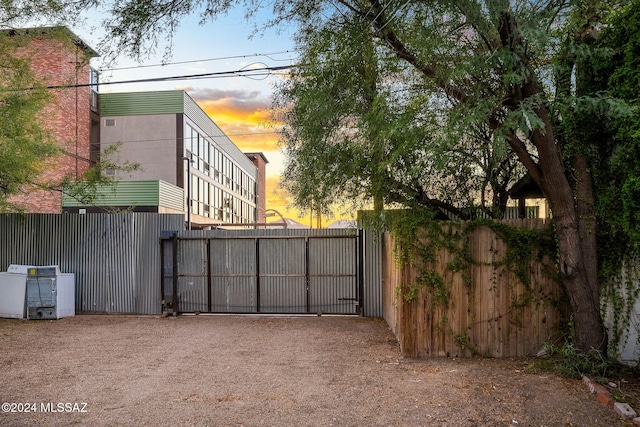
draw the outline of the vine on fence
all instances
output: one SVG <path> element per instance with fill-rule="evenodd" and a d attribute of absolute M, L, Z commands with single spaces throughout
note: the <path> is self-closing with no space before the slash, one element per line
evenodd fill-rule
<path fill-rule="evenodd" d="M 525 293 L 518 298 L 512 299 L 510 313 L 542 298 L 552 304 L 555 308 L 564 311 L 564 317 L 568 319 L 566 300 L 559 300 L 546 295 L 537 296 L 532 286 L 528 269 L 531 261 L 549 257 L 551 261 L 540 263 L 544 275 L 558 279 L 558 285 L 562 286 L 557 274 L 557 256 L 558 252 L 554 229 L 551 225 L 543 229 L 529 229 L 515 227 L 488 219 L 479 219 L 465 222 L 436 220 L 428 214 L 417 214 L 413 211 L 386 211 L 382 217 L 386 229 L 392 230 L 396 242 L 395 257 L 398 265 L 415 267 L 418 272 L 415 282 L 402 284 L 396 290 L 396 296 L 408 302 L 415 300 L 422 288 L 430 291 L 432 304 L 447 307 L 449 302 L 451 279 L 447 272 L 460 274 L 468 288 L 473 286 L 469 266 L 480 263 L 472 257 L 468 235 L 478 227 L 488 227 L 505 243 L 506 251 L 502 258 L 488 263 L 497 268 L 503 267 L 525 286 Z M 610 350 L 616 351 L 630 339 L 625 332 L 632 323 L 634 304 L 640 297 L 640 238 L 628 239 L 611 232 L 607 227 L 599 227 L 599 281 L 602 285 L 602 311 L 608 318 Z M 446 265 L 445 273 L 436 271 L 429 265 L 437 260 L 437 255 L 443 247 L 454 257 Z M 470 292 L 469 304 L 471 314 L 475 303 Z M 570 324 L 561 325 L 570 337 Z M 640 349 L 640 335 L 634 344 Z M 501 313 L 496 317 L 503 317 L 509 313 Z M 471 324 L 479 323 L 472 317 Z M 602 250 L 602 245 L 606 246 L 606 250 Z M 609 238 L 602 238 L 603 234 Z"/>
<path fill-rule="evenodd" d="M 396 244 L 395 250 L 396 262 L 402 266 L 412 266 L 417 272 L 415 283 L 400 284 L 395 294 L 408 302 L 414 301 L 424 288 L 430 295 L 433 306 L 448 307 L 451 293 L 450 289 L 453 275 L 443 275 L 431 267 L 442 248 L 454 257 L 446 264 L 445 272 L 462 274 L 464 284 L 470 289 L 473 285 L 470 275 L 470 265 L 490 265 L 496 269 L 503 268 L 512 273 L 517 280 L 524 285 L 524 294 L 512 298 L 509 313 L 516 309 L 526 307 L 538 298 L 532 285 L 529 270 L 532 261 L 550 257 L 553 261 L 557 252 L 554 230 L 550 226 L 543 229 L 532 229 L 515 227 L 488 219 L 478 219 L 464 222 L 456 221 L 439 221 L 427 216 L 419 216 L 398 211 L 392 216 L 390 227 L 393 231 Z M 473 259 L 469 238 L 472 232 L 481 227 L 488 227 L 506 244 L 505 256 L 487 263 Z M 461 348 L 471 348 L 468 340 L 456 339 Z M 557 272 L 550 266 L 545 272 L 549 277 L 557 277 Z M 559 307 L 561 302 L 544 295 L 541 297 L 550 301 L 554 306 Z M 507 314 L 503 313 L 497 315 L 492 321 Z M 478 323 L 472 318 L 470 324 Z M 458 338 L 462 336 L 451 331 Z M 473 299 L 473 293 L 469 292 L 470 298 Z M 471 299 L 470 306 L 475 303 Z"/>
<path fill-rule="evenodd" d="M 616 274 L 607 278 L 602 297 L 602 310 L 608 317 L 610 324 L 610 344 L 610 348 L 616 353 L 615 356 L 619 356 L 618 352 L 620 348 L 628 345 L 629 335 L 624 333 L 632 324 L 631 320 L 633 313 L 634 305 L 640 298 L 640 258 L 636 258 L 628 259 L 621 263 Z M 636 338 L 635 347 L 640 349 L 640 333 Z"/>

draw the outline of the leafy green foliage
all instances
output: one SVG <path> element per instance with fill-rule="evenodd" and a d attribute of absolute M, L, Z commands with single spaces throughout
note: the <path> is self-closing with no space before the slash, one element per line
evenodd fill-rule
<path fill-rule="evenodd" d="M 37 176 L 45 170 L 48 159 L 60 152 L 58 146 L 41 126 L 39 116 L 50 99 L 48 90 L 37 82 L 29 67 L 29 60 L 18 57 L 15 53 L 23 44 L 24 40 L 19 37 L 11 37 L 0 32 L 0 67 L 3 71 L 0 81 L 0 211 L 16 208 L 8 202 L 7 197 L 17 193 L 23 185 L 35 182 Z"/>
<path fill-rule="evenodd" d="M 114 178 L 105 174 L 107 170 L 130 173 L 140 169 L 140 164 L 127 161 L 121 161 L 117 156 L 121 144 L 117 143 L 109 146 L 101 152 L 100 161 L 93 165 L 78 179 L 67 177 L 59 184 L 59 189 L 75 199 L 86 205 L 95 205 L 102 189 L 112 187 L 116 182 Z"/>
<path fill-rule="evenodd" d="M 603 384 L 615 370 L 619 367 L 619 363 L 612 359 L 608 358 L 599 351 L 595 351 L 585 352 L 576 347 L 571 341 L 558 346 L 550 344 L 545 345 L 545 351 L 548 356 L 547 360 L 536 364 L 537 367 L 555 372 L 565 377 L 579 379 L 585 375 Z"/>
<path fill-rule="evenodd" d="M 518 280 L 530 289 L 531 285 L 529 277 L 529 264 L 532 259 L 541 260 L 545 257 L 551 257 L 553 260 L 557 252 L 557 243 L 554 237 L 554 231 L 552 227 L 548 227 L 543 229 L 534 229 L 518 228 L 507 225 L 503 223 L 485 219 L 479 219 L 469 223 L 465 228 L 465 232 L 469 232 L 479 227 L 485 226 L 495 232 L 506 245 L 506 253 L 502 260 L 495 264 L 506 266 L 510 271 L 514 273 Z"/>
<path fill-rule="evenodd" d="M 0 2 L 0 28 L 17 28 L 24 25 L 28 25 L 34 27 L 40 24 L 45 24 L 58 23 L 63 21 L 68 22 L 72 22 L 78 17 L 77 12 L 86 7 L 92 6 L 98 4 L 97 0 L 4 0 Z"/>
<path fill-rule="evenodd" d="M 66 176 L 54 179 L 47 173 L 62 153 L 61 147 L 54 137 L 53 132 L 43 126 L 45 109 L 53 101 L 49 90 L 33 73 L 30 66 L 33 59 L 24 54 L 28 49 L 31 35 L 21 31 L 0 31 L 0 67 L 3 71 L 0 81 L 0 212 L 22 211 L 23 207 L 13 202 L 12 196 L 34 189 L 50 191 L 68 191 L 71 196 L 90 204 L 94 198 L 99 187 L 112 184 L 114 180 L 103 173 L 105 169 L 117 170 L 126 172 L 135 170 L 138 166 L 129 162 L 118 162 L 114 160 L 118 146 L 111 147 L 102 153 L 101 162 L 91 166 L 81 177 Z M 47 37 L 55 38 L 65 43 L 73 44 L 66 31 L 55 28 L 47 31 Z M 51 2 L 52 7 L 59 4 L 55 2 Z M 28 3 L 18 3 L 23 6 Z"/>
<path fill-rule="evenodd" d="M 76 0 L 80 7 L 99 6 L 104 17 L 102 24 L 106 35 L 98 47 L 104 53 L 107 61 L 116 59 L 118 55 L 123 53 L 139 60 L 146 59 L 159 50 L 163 50 L 166 60 L 171 56 L 173 49 L 173 37 L 185 16 L 198 16 L 201 22 L 213 20 L 223 15 L 235 6 L 243 4 L 247 6 L 247 17 L 252 16 L 254 11 L 265 5 L 261 2 L 253 0 L 107 0 Z"/>
<path fill-rule="evenodd" d="M 410 265 L 418 271 L 415 283 L 400 285 L 396 291 L 396 297 L 402 296 L 405 301 L 415 301 L 419 295 L 420 290 L 424 289 L 431 297 L 433 304 L 446 307 L 449 302 L 451 283 L 433 268 L 441 249 L 445 249 L 453 258 L 445 267 L 445 271 L 462 273 L 468 287 L 474 287 L 468 272 L 470 266 L 481 264 L 471 256 L 469 234 L 481 227 L 488 227 L 505 243 L 506 249 L 504 256 L 489 263 L 496 268 L 503 267 L 514 275 L 525 287 L 525 292 L 511 300 L 511 308 L 523 308 L 540 296 L 536 294 L 535 287 L 530 280 L 530 267 L 532 261 L 544 261 L 545 258 L 553 260 L 558 251 L 553 228 L 533 229 L 513 227 L 500 222 L 488 219 L 479 219 L 465 222 L 451 221 L 446 222 L 435 220 L 432 215 L 417 215 L 415 211 L 387 212 L 387 227 L 393 233 L 396 244 L 395 248 L 396 262 L 401 266 Z M 557 277 L 557 271 L 551 269 L 545 273 L 552 277 Z M 560 308 L 561 301 L 550 301 Z"/>
<path fill-rule="evenodd" d="M 560 344 L 546 343 L 543 349 L 544 357 L 533 364 L 529 369 L 531 371 L 542 370 L 554 372 L 565 377 L 579 379 L 585 375 L 601 384 L 627 377 L 637 378 L 640 373 L 640 365 L 633 366 L 622 364 L 617 360 L 604 354 L 600 351 L 594 350 L 586 352 L 576 347 L 570 336 L 567 341 Z M 620 401 L 624 401 L 624 394 L 618 392 L 616 398 Z"/>
<path fill-rule="evenodd" d="M 28 42 L 28 38 L 21 32 L 11 30 L 26 24 L 33 26 L 57 24 L 61 22 L 74 22 L 78 17 L 77 12 L 83 8 L 97 4 L 94 0 L 16 0 L 0 2 L 0 77 L 0 212 L 20 210 L 20 206 L 10 203 L 10 196 L 17 194 L 27 186 L 46 188 L 60 183 L 42 182 L 41 178 L 50 166 L 52 160 L 61 153 L 61 149 L 52 136 L 42 125 L 44 110 L 51 100 L 49 91 L 34 75 L 29 67 L 31 59 L 19 54 Z M 48 35 L 56 37 L 55 30 Z M 69 43 L 68 37 L 59 37 Z"/>
<path fill-rule="evenodd" d="M 604 264 L 613 264 L 611 270 L 615 271 L 627 252 L 640 250 L 640 165 L 638 161 L 640 157 L 640 115 L 637 94 L 640 87 L 640 60 L 637 55 L 640 50 L 640 2 L 634 0 L 628 7 L 621 10 L 612 17 L 611 23 L 599 42 L 601 51 L 606 53 L 596 59 L 594 67 L 597 77 L 598 88 L 615 97 L 625 100 L 630 108 L 629 113 L 615 117 L 605 129 L 605 140 L 612 153 L 600 165 L 597 182 L 600 188 L 599 195 L 599 215 L 603 232 L 601 237 L 609 247 L 613 246 L 618 248 Z"/>
<path fill-rule="evenodd" d="M 421 275 L 418 279 L 418 283 L 420 286 L 429 288 L 432 292 L 434 305 L 438 305 L 447 306 L 450 298 L 450 294 L 442 277 L 435 270 L 427 270 L 421 274 Z"/>
<path fill-rule="evenodd" d="M 519 171 L 513 153 L 507 150 L 503 140 L 493 139 L 485 125 L 486 113 L 461 106 L 451 118 L 449 129 L 442 126 L 451 102 L 442 97 L 441 90 L 398 56 L 372 29 L 371 24 L 359 13 L 346 9 L 333 11 L 322 10 L 322 16 L 310 16 L 319 11 L 310 11 L 296 41 L 301 60 L 289 79 L 279 85 L 276 102 L 280 119 L 286 123 L 282 136 L 282 143 L 288 161 L 282 183 L 292 196 L 296 205 L 304 208 L 314 205 L 326 206 L 328 201 L 371 203 L 379 209 L 382 205 L 442 209 L 464 218 L 478 215 L 477 205 L 491 216 L 502 217 L 507 198 L 507 188 Z M 461 46 L 456 38 L 460 30 L 447 34 L 450 25 L 439 22 L 437 12 L 415 7 L 416 18 L 397 24 L 409 26 L 402 34 L 411 39 L 419 53 L 427 55 L 437 48 L 445 68 L 458 61 L 452 69 L 467 77 L 476 64 L 459 63 Z M 418 22 L 424 18 L 435 26 L 426 28 Z"/>
<path fill-rule="evenodd" d="M 608 115 L 594 107 L 594 103 L 588 103 L 581 116 L 575 115 L 572 132 L 591 144 L 583 144 L 593 166 L 598 224 L 598 241 L 600 246 L 607 249 L 599 252 L 600 275 L 604 290 L 603 308 L 608 312 L 611 323 L 610 340 L 613 344 L 620 344 L 624 338 L 622 332 L 630 323 L 634 303 L 640 295 L 640 271 L 634 265 L 640 252 L 640 167 L 638 161 L 640 157 L 640 119 L 637 96 L 640 85 L 640 72 L 638 54 L 640 50 L 640 1 L 631 1 L 625 6 L 611 12 L 607 27 L 594 43 L 593 53 L 583 60 L 589 64 L 590 79 L 583 84 L 600 99 L 608 99 Z M 592 126 L 594 116 L 600 118 L 601 126 Z"/>

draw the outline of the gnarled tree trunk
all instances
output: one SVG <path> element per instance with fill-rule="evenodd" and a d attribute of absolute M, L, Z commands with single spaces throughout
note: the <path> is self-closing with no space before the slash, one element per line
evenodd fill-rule
<path fill-rule="evenodd" d="M 532 140 L 538 151 L 538 183 L 550 205 L 559 246 L 559 268 L 562 280 L 570 299 L 574 339 L 577 346 L 586 352 L 592 349 L 606 350 L 607 338 L 601 315 L 597 279 L 597 249 L 595 235 L 595 220 L 593 205 L 594 196 L 586 158 L 582 156 L 576 157 L 574 163 L 575 172 L 578 178 L 575 193 L 571 186 L 562 160 L 559 146 L 556 142 L 550 118 L 546 109 L 542 104 L 536 108 L 536 113 L 544 124 L 544 129 L 533 131 Z M 538 93 L 537 85 L 531 80 L 523 88 L 523 95 L 531 97 Z"/>

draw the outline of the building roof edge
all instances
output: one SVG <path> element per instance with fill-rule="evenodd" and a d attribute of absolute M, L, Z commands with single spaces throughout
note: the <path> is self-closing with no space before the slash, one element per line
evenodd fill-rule
<path fill-rule="evenodd" d="M 61 26 L 36 27 L 22 28 L 4 29 L 0 30 L 11 35 L 17 35 L 21 34 L 28 35 L 32 34 L 35 35 L 41 35 L 59 33 L 67 37 L 78 47 L 89 55 L 89 57 L 98 57 L 101 55 L 82 39 L 82 38 L 77 35 L 66 26 L 60 25 Z"/>

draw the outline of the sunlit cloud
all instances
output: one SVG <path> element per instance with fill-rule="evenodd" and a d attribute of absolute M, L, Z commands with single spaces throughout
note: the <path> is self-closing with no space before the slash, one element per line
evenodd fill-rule
<path fill-rule="evenodd" d="M 261 92 L 257 90 L 248 91 L 240 89 L 228 89 L 206 88 L 202 88 L 184 87 L 183 89 L 195 100 L 199 103 L 216 102 L 228 100 L 232 100 L 235 105 L 246 105 L 249 111 L 254 111 L 259 108 L 270 105 L 270 98 L 263 96 Z"/>
<path fill-rule="evenodd" d="M 310 213 L 308 212 L 303 212 L 291 206 L 291 200 L 289 194 L 283 189 L 279 187 L 281 176 L 277 174 L 266 176 L 267 196 L 267 207 L 270 209 L 274 209 L 279 212 L 285 217 L 307 224 L 309 223 Z"/>
<path fill-rule="evenodd" d="M 269 175 L 266 177 L 267 195 L 267 203 L 270 208 L 273 208 L 278 210 L 283 209 L 289 204 L 289 199 L 287 194 L 283 190 L 278 188 L 280 181 L 280 175 Z"/>
<path fill-rule="evenodd" d="M 276 151 L 278 138 L 277 128 L 271 121 L 270 106 L 271 100 L 258 91 L 248 91 L 240 89 L 204 89 L 184 88 L 188 93 L 237 146 L 244 151 Z"/>
<path fill-rule="evenodd" d="M 316 211 L 312 214 L 309 209 L 300 210 L 291 206 L 291 197 L 285 190 L 279 187 L 281 178 L 280 174 L 277 173 L 266 177 L 267 193 L 267 208 L 274 209 L 281 213 L 284 217 L 293 219 L 306 225 L 313 224 L 314 229 L 319 222 Z M 356 219 L 356 213 L 350 209 L 345 211 L 345 207 L 336 205 L 331 207 L 331 214 L 323 214 L 320 218 L 320 224 L 324 227 L 334 221 L 342 219 L 351 220 Z"/>

